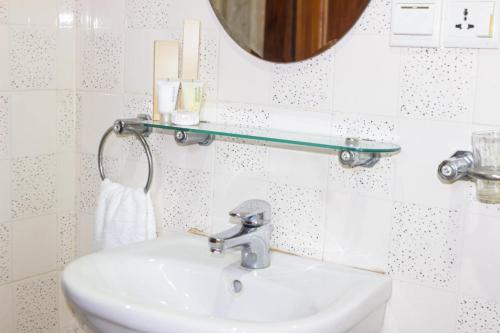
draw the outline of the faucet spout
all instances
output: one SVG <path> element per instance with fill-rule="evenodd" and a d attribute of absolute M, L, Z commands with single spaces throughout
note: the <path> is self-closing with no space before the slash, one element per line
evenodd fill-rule
<path fill-rule="evenodd" d="M 230 245 L 230 243 L 234 243 L 234 239 L 243 236 L 246 231 L 244 230 L 245 228 L 241 226 L 236 226 L 232 228 L 209 237 L 209 243 L 210 251 L 214 253 L 221 253 L 225 250 L 236 246 L 234 244 Z M 233 242 L 230 241 L 233 240 Z"/>

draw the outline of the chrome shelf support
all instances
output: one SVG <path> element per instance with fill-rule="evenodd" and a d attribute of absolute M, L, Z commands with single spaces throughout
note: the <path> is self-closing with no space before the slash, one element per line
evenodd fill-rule
<path fill-rule="evenodd" d="M 197 144 L 201 146 L 209 146 L 215 139 L 215 135 L 199 133 L 190 132 L 188 131 L 176 130 L 174 133 L 175 140 L 179 145 L 183 146 L 187 146 Z"/>
<path fill-rule="evenodd" d="M 377 153 L 367 153 L 351 151 L 344 150 L 339 152 L 339 161 L 341 165 L 347 168 L 362 167 L 370 168 L 374 166 L 380 159 L 381 154 Z"/>

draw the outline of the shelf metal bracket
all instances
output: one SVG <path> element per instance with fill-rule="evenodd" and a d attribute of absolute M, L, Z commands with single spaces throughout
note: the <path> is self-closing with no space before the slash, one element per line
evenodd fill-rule
<path fill-rule="evenodd" d="M 377 164 L 380 159 L 381 154 L 372 152 L 360 152 L 355 150 L 351 150 L 343 149 L 345 150 L 340 150 L 338 155 L 340 164 L 344 167 L 347 168 L 361 167 L 370 168 Z M 348 146 L 357 147 L 359 143 L 360 139 L 351 137 L 345 138 L 345 144 Z"/>
<path fill-rule="evenodd" d="M 138 133 L 144 137 L 148 137 L 152 133 L 153 129 L 144 125 L 144 121 L 151 121 L 151 116 L 147 114 L 138 114 L 136 118 L 121 119 L 117 119 L 113 125 L 113 131 L 117 134 L 128 134 L 133 130 Z"/>
<path fill-rule="evenodd" d="M 183 146 L 187 146 L 197 144 L 201 146 L 209 146 L 215 139 L 215 135 L 210 134 L 198 133 L 180 130 L 176 130 L 174 133 L 175 140 L 179 145 Z"/>
<path fill-rule="evenodd" d="M 345 150 L 341 150 L 339 153 L 339 161 L 341 165 L 347 168 L 362 167 L 370 168 L 377 164 L 380 159 L 380 153 L 360 152 Z"/>

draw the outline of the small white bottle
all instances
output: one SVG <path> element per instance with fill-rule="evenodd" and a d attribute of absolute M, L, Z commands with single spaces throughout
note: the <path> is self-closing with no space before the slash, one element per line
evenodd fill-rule
<path fill-rule="evenodd" d="M 176 80 L 157 80 L 157 87 L 158 95 L 157 93 L 158 110 L 162 117 L 164 122 L 171 122 L 171 114 L 175 111 L 177 103 L 178 96 L 180 85 L 180 81 Z"/>

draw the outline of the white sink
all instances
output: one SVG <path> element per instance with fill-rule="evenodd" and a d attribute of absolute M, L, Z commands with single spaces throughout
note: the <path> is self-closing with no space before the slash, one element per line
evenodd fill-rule
<path fill-rule="evenodd" d="M 79 314 L 96 332 L 109 333 L 141 332 L 156 333 L 302 333 L 379 332 L 383 319 L 386 304 L 391 294 L 391 280 L 384 275 L 273 252 L 270 268 L 251 271 L 239 268 L 240 252 L 230 252 L 223 256 L 211 255 L 209 251 L 206 238 L 187 234 L 173 233 L 156 240 L 100 252 L 83 257 L 70 264 L 63 272 L 63 285 L 66 295 Z M 241 283 L 242 288 L 239 293 L 235 291 L 235 279 Z"/>

